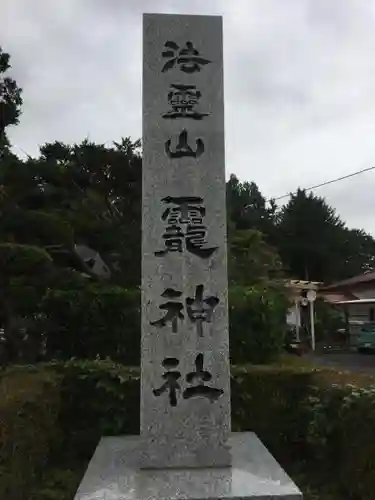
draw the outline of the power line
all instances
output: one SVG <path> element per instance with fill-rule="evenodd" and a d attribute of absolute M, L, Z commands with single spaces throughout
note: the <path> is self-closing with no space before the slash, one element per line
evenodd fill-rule
<path fill-rule="evenodd" d="M 342 180 L 361 174 L 365 172 L 370 171 L 375 169 L 375 166 L 371 167 L 369 167 L 355 172 L 326 182 L 312 186 L 313 187 L 305 188 L 304 190 L 308 191 L 322 187 Z M 293 193 L 288 193 L 273 199 L 275 201 L 291 196 L 289 195 Z"/>

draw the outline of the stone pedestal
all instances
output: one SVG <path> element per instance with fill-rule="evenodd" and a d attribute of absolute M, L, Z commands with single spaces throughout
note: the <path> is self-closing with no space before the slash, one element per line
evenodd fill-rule
<path fill-rule="evenodd" d="M 136 436 L 106 437 L 101 440 L 91 461 L 74 500 L 194 500 L 233 499 L 270 500 L 274 499 L 287 500 L 302 500 L 302 495 L 300 491 L 274 459 L 254 433 L 232 433 L 229 439 L 232 467 L 222 468 L 140 469 L 139 460 L 140 438 Z"/>

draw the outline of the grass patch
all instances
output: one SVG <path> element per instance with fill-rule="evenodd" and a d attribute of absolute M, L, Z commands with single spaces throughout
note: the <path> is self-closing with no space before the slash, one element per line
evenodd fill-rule
<path fill-rule="evenodd" d="M 332 366 L 323 366 L 316 363 L 310 358 L 301 357 L 290 355 L 283 355 L 279 361 L 279 362 L 269 366 L 278 366 L 288 368 L 288 367 L 303 371 L 314 372 L 314 380 L 321 385 L 329 386 L 333 384 L 342 386 L 351 385 L 364 388 L 368 387 L 375 386 L 375 375 L 350 370 Z"/>

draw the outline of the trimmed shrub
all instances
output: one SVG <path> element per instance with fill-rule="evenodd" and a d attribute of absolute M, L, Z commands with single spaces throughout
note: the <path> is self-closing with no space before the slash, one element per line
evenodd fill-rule
<path fill-rule="evenodd" d="M 253 363 L 257 364 L 268 363 L 275 360 L 280 354 L 284 345 L 287 329 L 286 318 L 288 303 L 283 293 L 279 290 L 270 286 L 264 287 L 258 285 L 250 288 L 242 287 L 233 287 L 229 289 L 229 317 L 230 351 L 231 360 L 232 364 Z"/>
<path fill-rule="evenodd" d="M 60 440 L 60 434 L 59 427 L 57 422 L 60 408 L 60 396 L 58 378 L 56 373 L 31 367 L 25 367 L 8 371 L 0 378 L 0 498 L 4 499 L 21 500 L 28 498 L 28 494 L 37 482 L 40 472 L 47 462 L 54 444 Z"/>
<path fill-rule="evenodd" d="M 92 361 L 72 360 L 41 365 L 35 368 L 21 367 L 6 371 L 1 379 L 2 397 L 0 404 L 1 428 L 0 497 L 21 500 L 67 500 L 73 497 L 85 467 L 102 435 L 139 434 L 139 368 L 132 369 L 107 361 Z M 232 394 L 232 427 L 234 431 L 253 430 L 289 473 L 302 466 L 313 481 L 336 486 L 343 498 L 351 499 L 372 500 L 375 487 L 375 388 L 359 389 L 352 386 L 333 384 L 333 374 L 328 370 L 279 365 L 261 366 L 250 365 L 245 367 L 233 367 L 231 380 Z"/>
<path fill-rule="evenodd" d="M 92 285 L 81 289 L 69 290 L 53 290 L 48 293 L 43 303 L 43 320 L 40 325 L 45 328 L 42 335 L 46 340 L 46 359 L 69 359 L 74 356 L 83 359 L 96 359 L 99 354 L 103 358 L 108 357 L 117 362 L 133 366 L 140 366 L 140 290 L 127 290 L 114 286 Z M 283 347 L 286 330 L 286 313 L 288 304 L 283 294 L 277 288 L 259 286 L 250 288 L 240 287 L 230 288 L 229 293 L 230 346 L 232 363 L 236 364 L 247 363 L 266 363 L 277 358 Z"/>
<path fill-rule="evenodd" d="M 315 325 L 315 331 L 316 341 L 326 340 L 327 341 L 336 341 L 339 339 L 344 340 L 346 336 L 338 334 L 338 329 L 345 329 L 346 325 L 343 316 L 342 311 L 333 308 L 331 304 L 326 302 L 322 299 L 318 298 L 315 303 L 315 314 L 316 318 Z"/>
<path fill-rule="evenodd" d="M 59 424 L 64 436 L 64 453 L 73 454 L 74 458 L 87 459 L 91 458 L 93 452 L 102 435 L 139 434 L 139 416 L 140 398 L 139 369 L 133 369 L 108 361 L 72 360 L 64 363 L 53 363 L 46 365 L 46 369 L 56 371 L 61 377 L 60 391 L 62 403 Z"/>
<path fill-rule="evenodd" d="M 99 355 L 103 358 L 108 357 L 116 361 L 129 365 L 139 365 L 140 361 L 140 295 L 139 290 L 127 290 L 117 286 L 94 284 L 81 289 L 67 290 L 51 290 L 44 299 L 43 306 L 43 322 L 45 329 L 44 335 L 46 339 L 46 359 L 68 359 L 75 357 L 86 359 L 96 359 Z"/>
<path fill-rule="evenodd" d="M 254 431 L 272 452 L 278 455 L 285 454 L 286 450 L 298 456 L 305 443 L 307 424 L 303 403 L 310 393 L 310 388 L 313 381 L 313 373 L 293 368 L 281 368 L 273 366 L 249 366 L 245 368 L 233 368 L 231 377 L 232 427 L 233 431 Z"/>
<path fill-rule="evenodd" d="M 329 480 L 334 477 L 339 489 L 345 498 L 367 500 L 374 500 L 375 480 L 375 387 L 366 389 L 348 385 L 343 388 L 338 386 L 334 386 L 328 390 L 318 391 L 308 399 L 309 410 L 308 429 L 307 439 L 311 449 L 314 453 L 321 470 Z"/>

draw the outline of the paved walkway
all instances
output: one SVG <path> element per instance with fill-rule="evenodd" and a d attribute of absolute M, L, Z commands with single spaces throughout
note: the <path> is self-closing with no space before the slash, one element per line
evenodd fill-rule
<path fill-rule="evenodd" d="M 313 356 L 311 356 L 315 363 L 322 365 L 335 367 L 351 371 L 366 373 L 373 375 L 375 375 L 375 354 L 361 354 L 354 352 L 329 352 L 331 353 L 320 354 Z"/>

